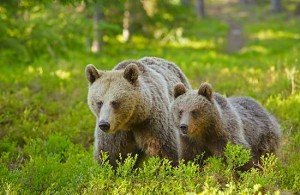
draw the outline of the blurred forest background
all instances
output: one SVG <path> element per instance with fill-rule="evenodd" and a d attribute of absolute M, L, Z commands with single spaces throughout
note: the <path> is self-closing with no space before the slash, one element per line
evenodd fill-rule
<path fill-rule="evenodd" d="M 5 194 L 16 193 L 26 194 L 55 193 L 69 194 L 78 193 L 93 194 L 107 192 L 112 194 L 177 193 L 181 194 L 187 192 L 212 194 L 222 192 L 226 194 L 285 193 L 300 193 L 300 71 L 300 0 L 102 0 L 39 0 L 0 0 L 0 179 L 0 192 Z M 283 130 L 283 138 L 279 158 L 270 157 L 263 161 L 265 168 L 262 172 L 253 170 L 242 174 L 238 180 L 233 170 L 219 159 L 210 159 L 202 170 L 194 164 L 183 165 L 173 170 L 166 166 L 160 174 L 155 173 L 157 160 L 153 159 L 144 167 L 135 172 L 128 171 L 132 164 L 129 160 L 115 174 L 108 165 L 100 168 L 93 160 L 92 153 L 94 117 L 89 110 L 86 102 L 87 86 L 84 70 L 86 64 L 95 64 L 99 69 L 108 70 L 122 60 L 131 59 L 138 59 L 145 56 L 157 56 L 174 62 L 181 68 L 196 89 L 204 81 L 211 82 L 215 90 L 227 96 L 236 95 L 251 96 L 263 104 L 279 121 Z"/>
<path fill-rule="evenodd" d="M 229 51 L 236 51 L 244 46 L 246 40 L 243 36 L 243 27 L 247 27 L 247 23 L 240 20 L 248 17 L 252 22 L 259 21 L 273 13 L 289 12 L 289 17 L 297 17 L 300 13 L 300 6 L 298 0 L 287 0 L 283 3 L 279 0 L 196 0 L 168 0 L 164 1 L 150 0 L 88 0 L 84 1 L 74 0 L 60 0 L 56 1 L 46 0 L 37 1 L 33 0 L 1 0 L 1 19 L 1 54 L 7 57 L 14 56 L 13 59 L 19 58 L 23 61 L 31 61 L 41 55 L 47 55 L 54 57 L 68 54 L 70 49 L 96 53 L 107 45 L 139 41 L 154 41 L 160 44 L 169 43 L 183 45 L 196 39 L 205 39 L 214 34 L 216 44 L 226 41 L 229 45 Z M 224 36 L 229 29 L 229 38 Z M 213 25 L 220 22 L 224 25 Z M 254 13 L 259 10 L 260 14 Z"/>

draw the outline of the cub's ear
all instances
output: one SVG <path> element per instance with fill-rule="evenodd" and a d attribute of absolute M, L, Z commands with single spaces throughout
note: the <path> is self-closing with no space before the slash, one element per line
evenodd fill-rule
<path fill-rule="evenodd" d="M 124 75 L 123 75 L 124 77 L 129 83 L 134 84 L 135 84 L 136 80 L 137 81 L 139 74 L 139 70 L 137 65 L 132 63 L 126 66 L 124 71 Z"/>
<path fill-rule="evenodd" d="M 179 96 L 185 93 L 186 91 L 186 89 L 183 83 L 177 83 L 174 87 L 174 97 L 175 99 Z"/>
<path fill-rule="evenodd" d="M 206 83 L 202 83 L 199 88 L 198 93 L 198 94 L 203 96 L 209 100 L 210 102 L 212 99 L 212 92 L 213 94 L 212 86 L 208 83 L 204 82 Z"/>
<path fill-rule="evenodd" d="M 101 77 L 100 76 L 102 75 L 102 72 L 97 70 L 95 66 L 91 64 L 88 64 L 85 69 L 86 75 L 86 77 L 90 84 L 95 83 L 93 82 L 97 79 Z"/>

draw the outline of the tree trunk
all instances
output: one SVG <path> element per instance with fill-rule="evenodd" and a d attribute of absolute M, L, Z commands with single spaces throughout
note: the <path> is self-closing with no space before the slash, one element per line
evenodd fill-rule
<path fill-rule="evenodd" d="M 190 0 L 181 0 L 181 5 L 187 7 L 191 6 L 190 5 Z"/>
<path fill-rule="evenodd" d="M 122 38 L 124 42 L 128 42 L 130 38 L 130 9 L 129 0 L 127 0 L 125 3 L 125 7 L 123 21 L 123 27 Z"/>
<path fill-rule="evenodd" d="M 227 38 L 227 52 L 232 53 L 238 52 L 239 51 L 244 47 L 246 40 L 246 39 L 243 33 L 243 29 L 241 25 L 240 24 L 233 21 L 229 21 L 229 32 Z"/>
<path fill-rule="evenodd" d="M 95 10 L 93 18 L 93 40 L 91 48 L 91 51 L 94 53 L 96 53 L 100 51 L 101 47 L 102 36 L 99 29 L 100 12 L 100 7 L 99 3 L 95 3 Z"/>
<path fill-rule="evenodd" d="M 248 5 L 255 4 L 255 0 L 239 0 L 239 3 L 243 5 Z"/>
<path fill-rule="evenodd" d="M 205 9 L 204 0 L 196 0 L 196 12 L 198 17 L 204 18 L 205 16 Z"/>
<path fill-rule="evenodd" d="M 281 5 L 281 0 L 271 0 L 271 11 L 274 12 L 279 12 L 283 10 L 282 3 Z"/>
<path fill-rule="evenodd" d="M 300 15 L 300 3 L 298 3 L 294 12 L 295 15 Z"/>

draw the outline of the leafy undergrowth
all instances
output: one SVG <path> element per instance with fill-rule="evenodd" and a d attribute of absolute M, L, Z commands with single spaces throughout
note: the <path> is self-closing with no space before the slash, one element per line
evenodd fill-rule
<path fill-rule="evenodd" d="M 101 166 L 92 161 L 91 150 L 86 150 L 81 146 L 73 144 L 67 137 L 58 134 L 50 136 L 47 140 L 43 141 L 39 139 L 29 141 L 20 154 L 17 147 L 11 146 L 8 152 L 2 153 L 0 168 L 1 181 L 0 185 L 2 193 L 40 194 L 41 193 L 52 194 L 56 193 L 65 194 L 107 194 L 147 194 L 151 193 L 156 194 L 168 193 L 183 194 L 187 192 L 205 194 L 254 194 L 260 192 L 273 194 L 282 192 L 285 185 L 292 186 L 289 190 L 299 191 L 299 176 L 295 175 L 289 174 L 290 168 L 284 165 L 273 155 L 268 155 L 261 158 L 260 166 L 262 170 L 255 169 L 245 172 L 239 172 L 236 168 L 244 164 L 250 158 L 249 151 L 243 149 L 239 146 L 230 144 L 226 146 L 225 155 L 227 162 L 219 158 L 210 158 L 205 161 L 204 166 L 200 167 L 197 163 L 193 162 L 184 163 L 182 160 L 178 167 L 172 168 L 169 161 L 153 157 L 146 160 L 138 168 L 134 168 L 136 157 L 128 156 L 123 163 L 120 162 L 118 168 L 114 170 L 107 161 L 107 157 L 104 153 Z M 19 161 L 17 167 L 13 168 L 15 161 Z"/>

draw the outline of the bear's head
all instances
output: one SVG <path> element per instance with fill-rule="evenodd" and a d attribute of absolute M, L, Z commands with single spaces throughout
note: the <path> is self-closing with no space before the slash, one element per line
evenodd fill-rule
<path fill-rule="evenodd" d="M 206 133 L 207 133 L 213 124 L 215 120 L 215 116 L 216 108 L 214 105 L 213 96 L 213 91 L 211 85 L 208 83 L 202 83 L 198 90 L 187 90 L 182 83 L 177 83 L 174 88 L 174 100 L 171 106 L 171 114 L 176 125 L 181 132 L 181 134 L 187 135 L 187 136 L 192 138 L 201 137 Z"/>
<path fill-rule="evenodd" d="M 95 116 L 97 120 L 97 124 L 102 131 L 109 133 L 115 133 L 121 130 L 129 130 L 130 124 L 133 115 L 139 100 L 140 95 L 137 90 L 139 85 L 138 81 L 139 75 L 139 70 L 136 64 L 131 63 L 121 70 L 103 71 L 96 69 L 94 65 L 86 65 L 86 77 L 89 83 L 88 98 L 88 104 L 90 109 Z"/>

